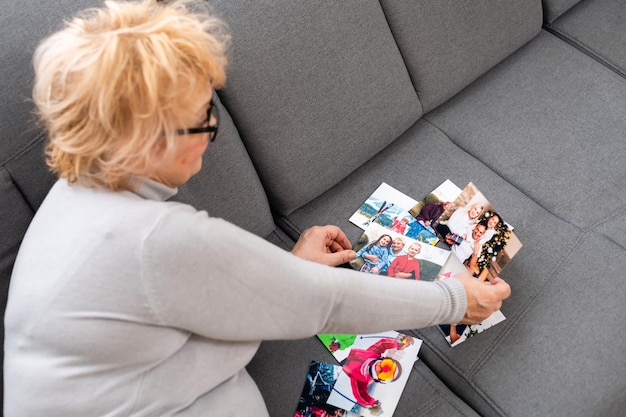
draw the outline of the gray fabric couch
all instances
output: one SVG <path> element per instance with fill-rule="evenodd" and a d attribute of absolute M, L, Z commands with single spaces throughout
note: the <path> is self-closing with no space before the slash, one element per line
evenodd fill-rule
<path fill-rule="evenodd" d="M 230 25 L 233 36 L 228 86 L 219 93 L 223 116 L 219 141 L 207 151 L 204 171 L 181 189 L 177 198 L 231 221 L 287 249 L 303 230 L 313 224 L 338 224 L 355 243 L 361 232 L 347 219 L 383 180 L 411 196 L 422 197 L 447 178 L 461 186 L 472 180 L 515 227 L 524 247 L 502 273 L 514 291 L 502 309 L 508 320 L 452 349 L 437 328 L 401 329 L 425 341 L 395 415 L 402 416 L 619 416 L 626 410 L 626 302 L 626 0 L 478 0 L 474 1 L 356 0 L 330 2 L 214 0 L 212 6 Z M 44 168 L 42 150 L 45 134 L 36 127 L 29 98 L 32 78 L 30 60 L 36 43 L 75 11 L 100 1 L 2 2 L 0 20 L 0 92 L 0 276 L 3 311 L 12 265 L 23 234 L 54 179 Z M 248 368 L 262 390 L 272 416 L 292 416 L 310 360 L 334 360 L 315 338 L 303 340 L 265 342 Z"/>

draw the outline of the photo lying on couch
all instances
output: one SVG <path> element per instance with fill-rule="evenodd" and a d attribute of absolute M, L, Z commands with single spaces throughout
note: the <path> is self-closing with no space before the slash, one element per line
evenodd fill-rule
<path fill-rule="evenodd" d="M 421 340 L 395 332 L 386 332 L 382 334 L 357 337 L 350 349 L 346 358 L 341 362 L 342 367 L 328 398 L 328 404 L 356 413 L 362 416 L 390 416 L 394 413 L 422 344 Z"/>
<path fill-rule="evenodd" d="M 413 217 L 406 211 L 406 207 L 411 207 L 418 203 L 414 199 L 397 190 L 389 185 L 383 182 L 366 200 L 355 212 L 349 219 L 351 223 L 364 230 L 368 228 L 371 224 L 377 224 L 401 234 L 415 239 L 421 228 L 411 224 L 414 222 Z"/>
<path fill-rule="evenodd" d="M 334 387 L 337 378 L 341 371 L 341 366 L 316 361 L 312 361 L 306 378 L 304 387 L 293 417 L 310 417 L 314 416 L 343 417 L 356 417 L 358 415 L 328 404 L 327 400 Z"/>
<path fill-rule="evenodd" d="M 506 222 L 503 217 L 489 202 L 473 183 L 469 183 L 453 202 L 445 202 L 447 207 L 432 225 L 440 240 L 446 243 L 450 248 L 453 254 L 463 263 L 470 274 L 481 280 L 492 279 L 501 271 L 521 248 L 521 243 L 515 234 L 511 225 Z"/>

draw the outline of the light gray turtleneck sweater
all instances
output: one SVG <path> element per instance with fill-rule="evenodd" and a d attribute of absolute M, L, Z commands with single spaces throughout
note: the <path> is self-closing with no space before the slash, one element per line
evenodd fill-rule
<path fill-rule="evenodd" d="M 36 215 L 22 243 L 13 272 L 5 321 L 4 415 L 8 417 L 135 416 L 266 416 L 263 398 L 244 368 L 254 355 L 261 340 L 309 337 L 318 333 L 367 333 L 459 322 L 466 309 L 466 297 L 462 284 L 454 279 L 433 283 L 400 280 L 360 273 L 348 269 L 328 267 L 300 259 L 231 224 L 185 204 L 164 201 L 177 191 L 148 180 L 135 193 L 87 188 L 60 180 L 55 184 Z"/>

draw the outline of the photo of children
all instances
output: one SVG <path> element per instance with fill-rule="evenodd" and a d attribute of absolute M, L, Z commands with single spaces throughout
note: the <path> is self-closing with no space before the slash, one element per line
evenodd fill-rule
<path fill-rule="evenodd" d="M 388 276 L 398 278 L 420 280 L 420 263 L 417 257 L 421 251 L 421 244 L 417 242 L 410 244 L 407 250 L 407 254 L 397 256 L 389 266 L 387 274 Z"/>
<path fill-rule="evenodd" d="M 388 234 L 383 234 L 374 241 L 370 242 L 357 251 L 357 259 L 361 259 L 363 261 L 359 270 L 366 273 L 379 274 L 384 265 L 386 264 L 388 259 L 392 241 L 392 237 Z"/>
<path fill-rule="evenodd" d="M 357 338 L 345 360 L 327 401 L 331 405 L 365 416 L 391 416 L 395 410 L 421 346 L 421 340 L 395 332 L 386 332 L 379 335 L 361 336 Z"/>
<path fill-rule="evenodd" d="M 358 242 L 354 245 L 354 249 L 357 253 L 357 258 L 350 262 L 350 266 L 355 269 L 364 272 L 407 279 L 417 279 L 427 281 L 434 281 L 436 277 L 450 255 L 450 251 L 414 240 L 374 223 L 365 230 Z"/>

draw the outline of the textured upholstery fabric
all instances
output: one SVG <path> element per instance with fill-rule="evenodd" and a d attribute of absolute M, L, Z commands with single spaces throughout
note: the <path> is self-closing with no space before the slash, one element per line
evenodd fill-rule
<path fill-rule="evenodd" d="M 63 0 L 55 1 L 54 7 L 46 7 L 39 4 L 32 4 L 28 6 L 22 3 L 0 0 L 0 7 L 3 11 L 0 15 L 0 56 L 2 60 L 0 67 L 0 89 L 3 101 L 0 113 L 0 155 L 7 155 L 9 151 L 16 152 L 23 148 L 24 144 L 28 142 L 39 133 L 33 126 L 34 118 L 32 111 L 31 94 L 33 76 L 32 61 L 32 55 L 37 45 L 42 38 L 60 28 L 63 19 L 70 17 L 77 11 L 92 6 L 102 4 L 100 0 Z"/>
<path fill-rule="evenodd" d="M 626 153 L 626 141 L 622 140 L 626 127 L 624 112 L 626 105 L 626 84 L 623 79 L 596 61 L 546 32 L 462 93 L 426 117 L 469 153 L 486 164 L 555 215 L 584 229 L 592 228 L 626 204 L 626 165 L 623 160 Z"/>
<path fill-rule="evenodd" d="M 546 23 L 550 23 L 566 12 L 575 5 L 581 1 L 579 0 L 543 0 L 544 20 Z"/>
<path fill-rule="evenodd" d="M 50 172 L 45 163 L 44 159 L 43 142 L 46 139 L 42 133 L 33 140 L 19 153 L 9 161 L 7 162 L 6 167 L 17 187 L 24 195 L 24 197 L 33 210 L 37 210 L 47 193 L 49 189 L 56 180 L 56 176 Z"/>
<path fill-rule="evenodd" d="M 550 24 L 548 28 L 557 34 L 592 56 L 626 78 L 626 33 L 623 29 L 626 25 L 626 5 L 623 0 L 595 0 L 581 2 L 574 7 L 565 15 Z"/>
<path fill-rule="evenodd" d="M 398 1 L 381 1 L 382 5 L 407 67 L 425 113 L 435 108 L 465 87 L 493 66 L 527 42 L 539 32 L 542 23 L 540 2 L 535 0 L 483 0 L 468 2 L 446 0 L 434 2 Z"/>
<path fill-rule="evenodd" d="M 467 347 L 473 350 L 482 346 L 485 354 L 475 366 L 461 371 L 467 376 L 463 379 L 459 378 L 459 363 L 467 364 L 466 351 L 456 349 L 450 354 L 447 348 L 424 349 L 423 359 L 438 370 L 438 375 L 456 387 L 460 396 L 467 400 L 478 395 L 484 398 L 482 402 L 472 401 L 480 415 L 517 415 L 532 416 L 563 415 L 584 417 L 589 416 L 620 416 L 626 401 L 622 393 L 625 387 L 623 372 L 626 367 L 626 360 L 621 349 L 614 349 L 615 341 L 626 337 L 626 329 L 622 322 L 626 309 L 623 302 L 626 292 L 622 278 L 626 263 L 624 249 L 594 232 L 573 234 L 569 243 L 570 253 L 565 257 L 555 254 L 552 265 L 542 273 L 548 278 L 545 284 L 537 288 L 536 294 L 515 317 L 514 321 L 507 319 L 506 328 L 494 341 L 473 340 L 481 346 Z M 536 268 L 531 269 L 517 279 L 532 279 Z M 525 256 L 525 265 L 529 266 L 530 259 Z"/>
<path fill-rule="evenodd" d="M 0 224 L 2 228 L 0 235 L 0 308 L 4 318 L 4 312 L 6 308 L 8 289 L 14 261 L 24 234 L 33 215 L 33 212 L 11 179 L 9 174 L 4 168 L 0 168 L 0 208 Z M 3 355 L 0 361 L 0 367 L 4 359 L 4 319 L 2 322 L 2 331 L 0 337 Z M 2 400 L 3 384 L 3 380 L 0 378 L 0 401 Z"/>
<path fill-rule="evenodd" d="M 591 416 L 597 404 L 589 401 L 589 387 L 580 384 L 579 358 L 589 358 L 582 368 L 596 377 L 596 367 L 606 373 L 606 381 L 598 381 L 597 388 L 606 396 L 625 388 L 621 378 L 624 360 L 607 346 L 602 354 L 611 356 L 606 360 L 592 354 L 596 343 L 589 340 L 601 340 L 602 347 L 610 345 L 613 336 L 608 327 L 613 327 L 619 338 L 626 330 L 617 317 L 626 313 L 620 303 L 624 296 L 612 297 L 602 291 L 624 291 L 617 284 L 624 249 L 562 220 L 534 202 L 482 163 L 458 147 L 444 134 L 426 121 L 420 121 L 403 136 L 341 183 L 308 205 L 289 216 L 289 223 L 300 228 L 325 220 L 340 224 L 355 242 L 362 231 L 346 221 L 349 216 L 382 180 L 408 194 L 416 196 L 424 195 L 437 186 L 443 174 L 459 185 L 472 180 L 516 229 L 520 239 L 525 245 L 501 274 L 512 286 L 514 292 L 501 309 L 508 319 L 477 337 L 454 348 L 449 347 L 438 328 L 425 329 L 413 333 L 425 341 L 421 356 L 426 364 L 481 415 L 558 415 L 557 404 L 576 403 L 577 407 L 567 407 L 568 415 Z M 587 340 L 581 325 L 584 313 L 577 311 L 584 303 L 592 309 L 608 310 L 609 319 L 590 332 L 594 339 Z M 596 273 L 612 275 L 598 295 L 586 278 Z M 598 258 L 591 246 L 582 243 L 591 240 L 609 251 Z M 582 341 L 575 351 L 569 350 L 577 337 Z M 537 405 L 528 406 L 529 399 L 537 399 Z M 428 147 L 418 147 L 414 143 L 429 143 Z M 544 350 L 555 350 L 559 353 L 542 354 Z M 607 401 L 611 408 L 620 401 Z M 606 369 L 611 363 L 616 365 L 614 369 Z M 566 386 L 558 382 L 562 377 Z"/>
<path fill-rule="evenodd" d="M 220 1 L 214 3 L 216 11 L 228 21 L 233 35 L 233 48 L 228 84 L 222 95 L 224 103 L 235 119 L 243 140 L 258 171 L 275 210 L 282 214 L 287 214 L 319 195 L 383 148 L 418 119 L 421 114 L 421 108 L 378 1 L 302 2 L 283 0 L 244 2 Z"/>
<path fill-rule="evenodd" d="M 203 157 L 203 169 L 201 173 L 191 178 L 189 182 L 180 187 L 179 192 L 173 199 L 191 204 L 198 209 L 205 209 L 212 217 L 221 217 L 250 231 L 262 237 L 270 235 L 275 227 L 266 196 L 257 175 L 229 114 L 222 108 L 220 114 L 220 127 L 217 140 L 210 144 Z"/>

